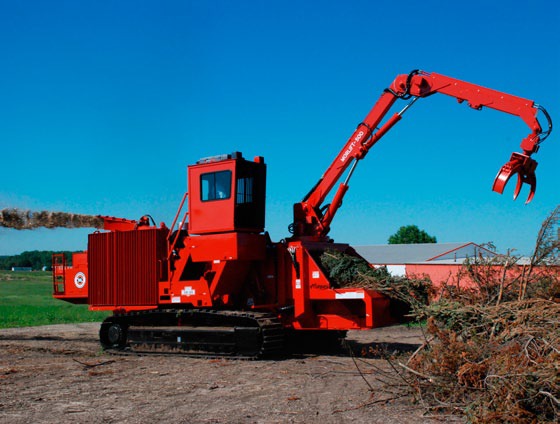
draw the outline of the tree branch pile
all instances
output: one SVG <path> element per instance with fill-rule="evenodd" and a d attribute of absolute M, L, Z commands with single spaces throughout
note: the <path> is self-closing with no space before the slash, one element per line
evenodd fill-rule
<path fill-rule="evenodd" d="M 428 307 L 427 333 L 434 339 L 412 358 L 407 365 L 414 371 L 412 386 L 418 399 L 430 408 L 453 410 L 460 406 L 472 422 L 555 422 L 560 410 L 560 319 L 560 304 L 544 299 L 529 299 L 520 301 L 505 302 L 498 305 L 462 305 L 458 303 L 441 301 Z"/>
<path fill-rule="evenodd" d="M 528 264 L 518 265 L 518 258 L 507 256 L 490 259 L 477 258 L 464 265 L 464 271 L 476 284 L 476 288 L 462 289 L 458 286 L 448 287 L 441 291 L 439 300 L 418 311 L 418 318 L 427 320 L 427 341 L 402 367 L 417 399 L 430 409 L 464 413 L 470 422 L 481 423 L 507 422 L 511 423 L 560 422 L 560 286 L 557 262 L 560 245 L 557 234 L 560 208 L 556 209 L 544 223 L 538 237 L 535 252 Z"/>
<path fill-rule="evenodd" d="M 363 288 L 377 291 L 386 295 L 391 298 L 402 302 L 407 305 L 414 311 L 426 305 L 432 293 L 432 284 L 428 278 L 418 279 L 391 276 L 386 267 L 374 268 L 363 258 L 335 250 L 327 250 L 320 256 L 319 261 L 333 284 L 337 287 L 343 288 L 348 287 Z"/>

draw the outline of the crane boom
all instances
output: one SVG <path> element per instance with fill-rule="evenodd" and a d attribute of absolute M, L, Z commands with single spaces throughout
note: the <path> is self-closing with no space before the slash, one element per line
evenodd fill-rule
<path fill-rule="evenodd" d="M 348 182 L 358 161 L 364 158 L 368 152 L 401 118 L 404 113 L 416 100 L 438 93 L 456 98 L 459 103 L 467 102 L 470 107 L 477 110 L 487 107 L 520 117 L 529 127 L 532 132 L 520 142 L 523 153 L 514 152 L 509 160 L 500 170 L 494 182 L 493 190 L 501 193 L 512 175 L 518 175 L 514 198 L 518 195 L 523 183 L 529 184 L 531 188 L 527 203 L 532 200 L 536 187 L 535 169 L 538 163 L 529 157 L 538 151 L 539 145 L 551 133 L 552 125 L 550 117 L 544 108 L 529 100 L 439 74 L 415 70 L 408 74 L 399 75 L 383 93 L 365 118 L 357 127 L 321 178 L 301 202 L 294 204 L 294 221 L 290 228 L 296 238 L 325 239 L 330 229 L 330 225 L 349 187 Z M 411 101 L 401 111 L 394 114 L 379 126 L 398 99 Z M 330 204 L 322 206 L 324 201 L 349 167 L 347 178 L 339 186 Z M 544 133 L 537 117 L 539 111 L 543 112 L 548 122 L 548 129 Z"/>

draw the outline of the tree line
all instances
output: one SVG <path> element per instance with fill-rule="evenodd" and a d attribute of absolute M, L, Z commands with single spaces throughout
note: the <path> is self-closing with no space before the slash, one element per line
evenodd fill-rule
<path fill-rule="evenodd" d="M 21 267 L 30 268 L 33 270 L 41 270 L 44 268 L 50 271 L 52 264 L 52 255 L 55 253 L 64 253 L 66 258 L 67 265 L 71 265 L 72 255 L 73 252 L 69 251 L 25 251 L 20 254 L 9 256 L 0 256 L 0 270 L 10 270 L 14 267 Z"/>

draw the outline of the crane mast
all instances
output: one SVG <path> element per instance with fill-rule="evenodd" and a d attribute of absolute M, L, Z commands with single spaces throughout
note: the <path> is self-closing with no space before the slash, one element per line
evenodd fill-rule
<path fill-rule="evenodd" d="M 514 152 L 507 163 L 499 171 L 493 185 L 493 190 L 501 194 L 505 186 L 513 175 L 518 174 L 517 185 L 514 194 L 514 200 L 518 195 L 524 182 L 530 186 L 530 193 L 526 203 L 532 201 L 536 188 L 535 170 L 538 163 L 529 156 L 538 151 L 539 145 L 551 133 L 552 125 L 550 117 L 544 108 L 529 100 L 435 73 L 431 73 L 415 70 L 408 74 L 399 75 L 381 95 L 371 110 L 355 130 L 321 178 L 301 202 L 294 204 L 294 220 L 290 227 L 295 239 L 326 240 L 330 225 L 349 187 L 348 182 L 359 160 L 363 159 L 371 148 L 401 119 L 404 113 L 416 100 L 438 93 L 453 97 L 460 103 L 467 102 L 468 106 L 476 110 L 486 107 L 520 117 L 529 127 L 531 131 L 521 142 L 522 153 Z M 395 113 L 379 126 L 397 100 L 411 100 L 401 111 Z M 331 203 L 323 206 L 323 203 L 346 171 L 348 171 L 346 178 L 339 186 L 332 199 Z M 544 133 L 536 115 L 539 111 L 543 112 L 548 122 L 548 129 Z"/>

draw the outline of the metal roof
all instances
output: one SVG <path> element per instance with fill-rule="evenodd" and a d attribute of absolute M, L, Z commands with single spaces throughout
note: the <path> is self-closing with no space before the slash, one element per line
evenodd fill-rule
<path fill-rule="evenodd" d="M 370 263 L 382 265 L 395 264 L 424 263 L 424 262 L 437 263 L 451 263 L 458 262 L 462 263 L 465 258 L 479 255 L 488 256 L 496 254 L 472 242 L 463 242 L 461 243 L 431 243 L 409 244 L 374 245 L 360 246 L 353 246 L 356 251 Z"/>

